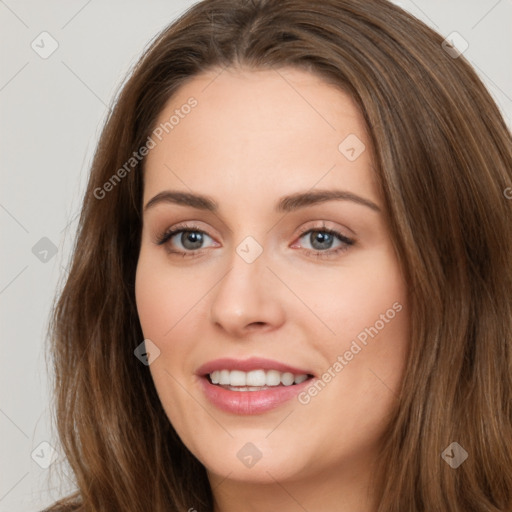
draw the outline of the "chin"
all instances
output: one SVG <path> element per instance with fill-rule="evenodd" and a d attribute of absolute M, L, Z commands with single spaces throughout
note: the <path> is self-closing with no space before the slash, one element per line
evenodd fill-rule
<path fill-rule="evenodd" d="M 244 434 L 222 442 L 212 440 L 212 445 L 214 449 L 198 446 L 194 454 L 205 467 L 210 476 L 214 475 L 223 479 L 229 475 L 229 479 L 248 483 L 273 484 L 277 480 L 293 480 L 305 475 L 315 457 L 308 457 L 303 450 L 304 440 L 307 436 L 302 436 L 302 442 L 298 439 L 294 440 L 276 436 L 275 440 L 264 438 L 269 435 L 269 430 L 250 436 Z"/>

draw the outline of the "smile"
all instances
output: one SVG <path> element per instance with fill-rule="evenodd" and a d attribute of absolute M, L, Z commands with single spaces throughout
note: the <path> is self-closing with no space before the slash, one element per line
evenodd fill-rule
<path fill-rule="evenodd" d="M 218 409 L 233 414 L 242 415 L 261 414 L 283 405 L 288 402 L 307 387 L 315 376 L 308 371 L 267 359 L 253 358 L 247 360 L 221 359 L 212 361 L 200 367 L 196 374 L 200 377 L 202 389 L 207 400 Z"/>

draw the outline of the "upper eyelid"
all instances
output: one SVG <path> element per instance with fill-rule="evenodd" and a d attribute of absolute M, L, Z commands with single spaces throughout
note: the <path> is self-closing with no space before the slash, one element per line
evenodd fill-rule
<path fill-rule="evenodd" d="M 191 224 L 189 224 L 185 221 L 182 223 L 178 223 L 175 225 L 166 229 L 165 228 L 165 232 L 176 231 L 180 230 L 185 231 L 199 231 L 209 235 L 207 228 L 203 228 L 198 225 L 195 225 L 194 222 L 199 222 L 193 220 Z M 298 235 L 301 236 L 305 233 L 311 230 L 314 231 L 330 230 L 339 231 L 339 228 L 327 226 L 325 224 L 321 226 L 314 226 L 302 227 L 299 231 Z M 351 229 L 347 227 L 343 228 L 353 233 Z M 327 221 L 321 221 L 325 223 Z"/>
<path fill-rule="evenodd" d="M 320 222 L 325 223 L 321 226 L 310 226 L 301 228 L 297 236 L 301 236 L 309 230 L 317 231 L 328 230 L 341 231 L 346 230 L 353 234 L 351 235 L 344 235 L 348 238 L 352 238 L 356 235 L 353 230 L 346 226 L 339 228 L 334 226 L 324 225 L 328 222 L 332 222 L 334 221 L 317 220 L 315 221 L 310 221 L 305 223 L 309 225 L 312 222 Z M 210 236 L 213 236 L 208 232 L 210 228 L 203 228 L 198 225 L 203 221 L 184 221 L 179 223 L 164 230 L 167 232 L 180 230 L 187 231 L 200 231 Z M 228 232 L 232 233 L 231 228 Z M 213 229 L 218 232 L 214 227 Z"/>

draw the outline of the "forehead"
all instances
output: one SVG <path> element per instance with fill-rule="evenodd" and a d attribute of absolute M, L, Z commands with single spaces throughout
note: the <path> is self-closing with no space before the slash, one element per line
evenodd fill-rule
<path fill-rule="evenodd" d="M 163 187 L 184 189 L 191 188 L 198 192 L 211 193 L 215 190 L 243 195 L 244 191 L 250 194 L 289 193 L 291 188 L 312 188 L 317 182 L 322 188 L 343 186 L 376 198 L 369 139 L 363 117 L 351 97 L 340 89 L 307 72 L 291 68 L 275 70 L 212 70 L 194 77 L 177 91 L 161 112 L 155 125 L 158 135 L 153 137 L 156 144 L 146 158 L 145 197 L 158 193 Z"/>

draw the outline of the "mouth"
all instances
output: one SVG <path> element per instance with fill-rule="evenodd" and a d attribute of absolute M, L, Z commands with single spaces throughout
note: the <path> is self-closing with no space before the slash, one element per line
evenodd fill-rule
<path fill-rule="evenodd" d="M 213 405 L 225 412 L 240 415 L 261 414 L 280 406 L 288 402 L 307 386 L 316 377 L 310 371 L 294 367 L 272 360 L 257 358 L 253 358 L 246 360 L 220 359 L 203 365 L 197 372 L 200 379 L 205 396 Z"/>

